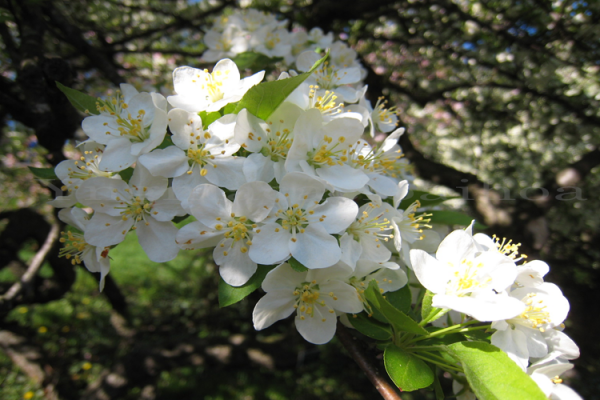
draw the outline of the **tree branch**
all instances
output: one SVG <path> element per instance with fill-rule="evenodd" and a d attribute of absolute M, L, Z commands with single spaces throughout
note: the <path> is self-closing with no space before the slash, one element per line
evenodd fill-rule
<path fill-rule="evenodd" d="M 15 282 L 11 287 L 4 295 L 0 296 L 0 306 L 7 302 L 9 302 L 15 298 L 23 289 L 25 287 L 30 284 L 33 279 L 42 265 L 51 249 L 58 238 L 60 229 L 58 224 L 53 224 L 47 237 L 44 243 L 32 259 L 27 269 L 19 281 Z"/>
<path fill-rule="evenodd" d="M 357 342 L 356 338 L 352 336 L 350 332 L 340 323 L 338 321 L 337 328 L 337 336 L 338 338 L 350 355 L 356 362 L 381 395 L 384 400 L 401 400 L 401 398 L 394 387 L 380 374 L 376 366 L 371 363 L 371 361 Z"/>

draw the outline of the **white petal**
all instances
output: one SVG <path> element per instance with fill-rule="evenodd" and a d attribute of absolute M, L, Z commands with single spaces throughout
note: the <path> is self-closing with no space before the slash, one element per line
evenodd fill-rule
<path fill-rule="evenodd" d="M 399 182 L 397 186 L 398 186 L 397 191 L 394 195 L 393 200 L 394 208 L 396 208 L 397 209 L 401 201 L 405 198 L 408 193 L 409 187 L 408 181 L 404 180 Z"/>
<path fill-rule="evenodd" d="M 307 227 L 304 233 L 298 233 L 295 242 L 290 239 L 289 246 L 291 253 L 297 260 L 310 269 L 326 268 L 338 262 L 341 256 L 341 251 L 335 238 L 326 232 L 324 228 L 318 225 L 312 224 Z"/>
<path fill-rule="evenodd" d="M 512 318 L 524 311 L 525 305 L 521 302 L 511 297 L 498 295 L 461 297 L 445 295 L 446 294 L 436 294 L 432 300 L 432 307 L 446 308 L 464 313 L 482 322 L 489 321 L 494 321 Z"/>
<path fill-rule="evenodd" d="M 257 264 L 250 259 L 247 252 L 242 252 L 241 249 L 246 244 L 242 241 L 235 241 L 232 247 L 226 244 L 224 248 L 216 247 L 213 253 L 213 256 L 216 264 L 219 265 L 219 272 L 224 281 L 231 286 L 240 286 L 245 284 L 257 270 Z M 225 255 L 225 250 L 227 251 L 227 255 Z"/>
<path fill-rule="evenodd" d="M 190 209 L 193 216 L 207 226 L 214 228 L 218 224 L 224 225 L 227 221 L 231 219 L 232 202 L 226 198 L 225 194 L 222 190 L 215 186 L 210 184 L 202 184 L 193 189 L 190 195 L 189 200 Z"/>
<path fill-rule="evenodd" d="M 313 208 L 316 216 L 324 220 L 318 223 L 329 233 L 339 233 L 346 229 L 356 218 L 358 211 L 358 206 L 353 200 L 342 197 L 330 197 L 323 203 Z"/>
<path fill-rule="evenodd" d="M 125 169 L 132 165 L 137 160 L 137 156 L 132 155 L 131 152 L 132 143 L 126 138 L 117 138 L 108 142 L 99 165 L 99 169 L 103 171 L 117 172 Z"/>
<path fill-rule="evenodd" d="M 174 144 L 182 150 L 187 150 L 190 146 L 190 138 L 204 133 L 201 119 L 197 114 L 178 108 L 174 108 L 168 112 L 169 128 L 173 134 L 171 138 Z M 197 139 L 194 139 L 195 144 Z"/>
<path fill-rule="evenodd" d="M 288 290 L 290 293 L 294 291 L 296 287 L 306 280 L 306 272 L 299 272 L 295 270 L 286 263 L 283 263 L 272 270 L 268 272 L 262 284 L 262 289 L 268 292 L 280 290 Z"/>
<path fill-rule="evenodd" d="M 245 109 L 244 109 L 239 112 L 234 132 L 235 141 L 250 152 L 259 152 L 262 148 L 265 141 L 265 131 L 268 126 L 264 121 L 254 116 Z"/>
<path fill-rule="evenodd" d="M 351 167 L 351 166 L 345 164 L 343 165 L 337 165 L 329 167 L 323 167 L 316 170 L 317 175 L 332 185 L 338 190 L 344 192 L 359 191 L 369 182 L 369 178 L 363 171 Z"/>
<path fill-rule="evenodd" d="M 133 195 L 153 201 L 164 195 L 168 187 L 168 178 L 153 175 L 142 164 L 136 166 L 129 182 L 129 186 L 134 187 Z"/>
<path fill-rule="evenodd" d="M 175 241 L 176 236 L 178 229 L 170 221 L 166 222 L 160 222 L 149 217 L 146 224 L 142 221 L 136 224 L 139 243 L 147 254 L 149 259 L 155 262 L 165 262 L 173 260 L 177 256 L 179 249 Z"/>
<path fill-rule="evenodd" d="M 502 350 L 524 371 L 526 370 L 529 359 L 529 353 L 527 347 L 525 334 L 518 330 L 513 330 L 509 327 L 508 329 L 496 331 L 491 337 L 491 343 Z"/>
<path fill-rule="evenodd" d="M 191 213 L 189 203 L 189 197 L 192 190 L 199 185 L 204 184 L 209 184 L 205 177 L 201 176 L 197 167 L 192 174 L 184 174 L 173 179 L 172 187 L 175 194 L 177 198 L 181 201 L 181 207 L 189 213 Z"/>
<path fill-rule="evenodd" d="M 120 217 L 115 217 L 100 213 L 96 213 L 92 218 L 88 224 L 85 231 L 84 238 L 86 242 L 92 245 L 100 247 L 105 247 L 115 245 L 123 241 L 125 237 L 133 225 L 133 220 L 130 218 L 125 221 Z"/>
<path fill-rule="evenodd" d="M 139 162 L 147 168 L 152 175 L 170 178 L 181 175 L 186 172 L 189 167 L 188 158 L 184 151 L 176 146 L 170 146 L 164 149 L 157 149 L 147 154 L 142 155 L 139 159 Z"/>
<path fill-rule="evenodd" d="M 86 206 L 92 207 L 96 213 L 105 213 L 114 216 L 120 216 L 123 210 L 114 208 L 122 204 L 115 198 L 119 197 L 127 201 L 131 199 L 131 195 L 126 190 L 130 191 L 130 187 L 124 181 L 102 177 L 93 177 L 83 182 L 81 186 L 76 192 L 77 200 L 81 203 Z"/>
<path fill-rule="evenodd" d="M 177 245 L 182 249 L 186 250 L 216 247 L 223 238 L 223 233 L 218 231 L 213 230 L 205 225 L 198 221 L 194 221 L 182 227 L 177 233 L 176 238 Z"/>
<path fill-rule="evenodd" d="M 451 269 L 424 251 L 420 250 L 410 250 L 410 259 L 412 266 L 412 268 L 421 284 L 427 289 L 434 293 L 444 293 L 447 285 L 451 278 Z"/>
<path fill-rule="evenodd" d="M 253 325 L 256 330 L 261 330 L 270 326 L 277 321 L 288 317 L 295 311 L 294 307 L 295 299 L 289 291 L 274 291 L 268 293 L 258 301 L 253 311 Z"/>
<path fill-rule="evenodd" d="M 89 221 L 89 214 L 82 209 L 74 207 L 76 208 L 65 209 L 61 210 L 58 214 L 59 219 L 64 222 L 78 229 L 82 232 L 85 232 L 85 228 Z"/>
<path fill-rule="evenodd" d="M 152 214 L 154 218 L 158 221 L 170 221 L 176 216 L 184 216 L 186 213 L 181 206 L 181 202 L 177 199 L 174 193 L 172 188 L 168 188 L 164 195 L 154 202 L 152 208 Z"/>
<path fill-rule="evenodd" d="M 259 153 L 252 153 L 244 160 L 243 169 L 245 178 L 247 182 L 261 181 L 266 182 L 271 182 L 275 178 L 274 163 L 270 158 L 266 157 Z"/>
<path fill-rule="evenodd" d="M 82 122 L 82 128 L 87 135 L 94 141 L 101 144 L 108 144 L 112 140 L 120 136 L 120 132 L 113 126 L 117 126 L 115 117 L 104 115 L 94 115 L 85 118 Z M 107 134 L 108 131 L 111 134 Z"/>
<path fill-rule="evenodd" d="M 283 177 L 280 183 L 280 193 L 287 194 L 288 202 L 290 205 L 297 204 L 314 204 L 314 202 L 320 202 L 325 191 L 325 187 L 322 183 L 306 174 L 299 172 L 291 172 Z"/>
<path fill-rule="evenodd" d="M 372 189 L 379 194 L 386 197 L 393 196 L 395 197 L 399 191 L 399 189 L 396 180 L 386 176 L 378 174 L 372 173 L 373 174 L 368 174 L 369 180 L 367 184 Z"/>
<path fill-rule="evenodd" d="M 278 224 L 271 223 L 260 227 L 260 232 L 254 235 L 249 252 L 250 258 L 255 262 L 259 264 L 270 265 L 281 262 L 289 258 L 290 254 L 289 244 L 291 237 L 291 233 L 285 230 Z"/>
<path fill-rule="evenodd" d="M 476 248 L 472 236 L 467 233 L 463 230 L 459 229 L 452 232 L 442 241 L 436 253 L 436 258 L 443 262 L 449 262 L 457 265 L 470 254 L 473 254 Z"/>
<path fill-rule="evenodd" d="M 333 280 L 320 285 L 320 296 L 327 300 L 327 304 L 331 305 L 333 309 L 346 313 L 360 313 L 363 309 L 363 305 L 358 295 L 356 288 L 355 288 L 348 284 L 337 280 Z M 332 292 L 334 297 L 332 297 L 328 294 Z"/>
<path fill-rule="evenodd" d="M 277 192 L 272 189 L 266 182 L 253 182 L 242 185 L 236 194 L 233 204 L 232 211 L 238 216 L 245 216 L 255 222 L 259 222 L 266 218 L 273 206 L 277 197 Z"/>
<path fill-rule="evenodd" d="M 329 313 L 328 310 L 320 306 L 314 306 L 314 316 L 306 316 L 302 320 L 298 315 L 295 319 L 296 328 L 303 338 L 309 342 L 315 344 L 323 344 L 329 342 L 335 334 L 337 318 L 335 313 Z"/>

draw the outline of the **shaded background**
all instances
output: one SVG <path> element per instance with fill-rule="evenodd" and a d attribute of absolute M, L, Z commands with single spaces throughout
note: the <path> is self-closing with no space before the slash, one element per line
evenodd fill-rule
<path fill-rule="evenodd" d="M 171 72 L 176 66 L 211 67 L 200 60 L 203 51 L 202 36 L 214 17 L 239 4 L 235 1 L 0 0 L 0 177 L 2 181 L 0 203 L 0 388 L 3 399 L 39 398 L 58 399 L 252 399 L 369 399 L 378 396 L 336 340 L 324 347 L 304 343 L 287 321 L 256 334 L 251 325 L 251 311 L 260 293 L 228 309 L 218 309 L 214 265 L 204 253 L 185 253 L 174 262 L 156 265 L 147 261 L 134 237 L 111 252 L 112 268 L 105 292 L 97 293 L 96 277 L 58 257 L 58 247 L 51 249 L 39 274 L 14 297 L 6 291 L 21 276 L 56 222 L 51 208 L 44 205 L 53 192 L 34 179 L 25 166 L 53 166 L 72 154 L 82 118 L 56 88 L 54 81 L 99 97 L 123 82 L 134 84 L 139 90 L 172 91 Z M 547 280 L 558 283 L 572 304 L 566 332 L 581 346 L 582 355 L 568 381 L 585 399 L 600 398 L 600 346 L 596 337 L 599 330 L 600 202 L 598 198 L 600 153 L 600 3 L 587 1 L 505 0 L 488 1 L 430 0 L 349 2 L 345 1 L 243 1 L 287 19 L 292 26 L 319 27 L 354 47 L 369 72 L 366 80 L 373 103 L 384 94 L 407 130 L 400 143 L 423 187 L 463 196 L 463 208 L 490 228 L 485 232 L 514 240 L 531 259 L 544 259 L 552 268 Z M 433 393 L 421 392 L 411 398 L 431 398 Z"/>

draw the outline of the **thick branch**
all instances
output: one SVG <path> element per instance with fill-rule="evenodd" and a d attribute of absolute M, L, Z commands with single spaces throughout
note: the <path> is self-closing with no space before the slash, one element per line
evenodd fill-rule
<path fill-rule="evenodd" d="M 4 295 L 0 296 L 0 306 L 12 300 L 22 291 L 24 287 L 31 283 L 53 246 L 59 235 L 60 230 L 58 224 L 53 224 L 47 237 L 44 243 L 29 264 L 28 268 L 19 281 L 15 282 L 11 287 Z"/>
<path fill-rule="evenodd" d="M 376 366 L 371 363 L 371 361 L 357 342 L 356 338 L 352 336 L 348 330 L 340 323 L 337 324 L 337 336 L 340 341 L 353 359 L 354 359 L 377 390 L 385 400 L 402 400 L 395 389 L 379 372 Z"/>

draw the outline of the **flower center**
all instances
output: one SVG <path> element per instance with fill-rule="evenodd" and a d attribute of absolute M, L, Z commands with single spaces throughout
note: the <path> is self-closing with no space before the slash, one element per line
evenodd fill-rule
<path fill-rule="evenodd" d="M 270 126 L 266 131 L 267 140 L 266 145 L 262 148 L 261 153 L 266 157 L 270 157 L 272 161 L 276 162 L 286 159 L 288 150 L 289 150 L 292 144 L 293 140 L 290 130 L 286 128 L 273 132 Z M 254 135 L 250 133 L 249 136 L 250 140 L 254 140 Z M 283 124 L 283 120 L 278 121 Z M 268 125 L 272 125 L 271 120 Z"/>
<path fill-rule="evenodd" d="M 486 288 L 491 279 L 490 277 L 482 281 L 480 276 L 479 276 L 484 265 L 480 262 L 476 263 L 471 260 L 463 259 L 461 263 L 458 267 L 454 267 L 451 263 L 450 266 L 455 270 L 452 278 L 447 286 L 446 294 L 460 296 L 458 297 L 466 296 L 478 289 Z"/>
<path fill-rule="evenodd" d="M 205 68 L 204 80 L 204 84 L 200 85 L 202 90 L 206 91 L 206 97 L 213 103 L 220 100 L 224 97 L 224 93 L 222 88 L 223 84 L 223 81 L 229 73 L 229 71 L 225 71 L 223 75 L 223 71 L 214 71 L 210 74 Z"/>
<path fill-rule="evenodd" d="M 97 110 L 101 113 L 117 117 L 116 118 L 117 127 L 114 128 L 119 131 L 121 137 L 125 137 L 132 142 L 142 142 L 148 139 L 151 125 L 145 127 L 143 124 L 143 119 L 146 113 L 143 109 L 138 110 L 138 115 L 134 117 L 129 112 L 125 112 L 129 107 L 120 94 L 118 90 L 116 96 L 106 100 L 99 100 L 96 104 Z M 109 126 L 109 122 L 105 122 L 103 126 Z M 110 132 L 105 132 L 110 135 Z"/>
<path fill-rule="evenodd" d="M 232 212 L 231 217 L 232 219 L 224 226 L 221 224 L 216 224 L 215 229 L 219 231 L 224 230 L 224 237 L 227 239 L 233 239 L 229 248 L 223 252 L 223 256 L 227 256 L 229 251 L 232 249 L 236 242 L 247 240 L 240 248 L 240 252 L 245 253 L 248 251 L 248 247 L 252 245 L 251 236 L 252 229 L 258 226 L 244 216 L 238 217 Z M 224 248 L 226 243 L 221 243 L 220 247 Z M 222 219 L 218 218 L 219 222 Z"/>
<path fill-rule="evenodd" d="M 369 172 L 383 174 L 395 178 L 400 178 L 406 173 L 407 165 L 398 161 L 404 157 L 400 149 L 390 154 L 379 149 L 378 150 L 370 149 L 366 152 L 361 152 L 360 146 L 367 147 L 367 143 L 359 141 L 350 152 L 352 158 L 352 162 L 356 167 L 364 169 Z"/>
<path fill-rule="evenodd" d="M 386 209 L 382 211 L 379 210 L 381 207 L 370 202 L 359 218 L 351 224 L 347 230 L 353 236 L 356 241 L 360 241 L 360 237 L 366 235 L 374 235 L 377 242 L 381 238 L 385 241 L 387 241 L 394 236 L 388 232 L 393 228 L 388 219 L 383 216 L 388 210 Z M 376 247 L 380 247 L 379 243 Z"/>
<path fill-rule="evenodd" d="M 297 204 L 296 204 L 286 210 L 279 210 L 277 213 L 278 217 L 281 218 L 281 224 L 284 229 L 295 232 L 296 231 L 304 232 L 304 228 L 308 225 L 308 222 L 305 211 Z"/>
<path fill-rule="evenodd" d="M 336 100 L 338 97 L 332 91 L 327 90 L 323 96 L 316 96 L 316 91 L 320 87 L 316 85 L 310 85 L 309 97 L 309 101 L 310 107 L 318 109 L 323 115 L 328 115 L 332 116 L 343 112 L 344 103 L 337 103 Z"/>
<path fill-rule="evenodd" d="M 532 328 L 537 329 L 544 333 L 543 325 L 551 323 L 550 313 L 544 310 L 548 307 L 542 303 L 544 303 L 544 299 L 540 297 L 535 293 L 529 293 L 522 301 L 526 304 L 526 308 L 519 317 L 525 323 Z"/>
<path fill-rule="evenodd" d="M 120 212 L 123 221 L 127 221 L 131 217 L 135 222 L 144 221 L 147 225 L 146 217 L 152 213 L 157 214 L 157 212 L 152 210 L 154 203 L 140 196 L 134 196 L 130 202 L 124 201 L 119 197 L 115 197 L 117 201 L 121 201 L 122 206 L 115 208 L 124 210 Z M 144 188 L 144 192 L 148 189 Z M 132 229 L 136 229 L 134 226 Z M 127 192 L 130 190 L 126 190 Z"/>
<path fill-rule="evenodd" d="M 60 242 L 64 244 L 59 253 L 59 257 L 64 257 L 70 260 L 73 265 L 80 264 L 82 263 L 81 256 L 84 250 L 88 244 L 84 239 L 82 234 L 66 231 L 68 232 L 61 232 Z"/>
<path fill-rule="evenodd" d="M 328 312 L 332 314 L 336 312 L 330 307 L 326 303 L 321 297 L 319 285 L 314 280 L 310 282 L 303 282 L 300 286 L 296 287 L 293 293 L 297 300 L 296 301 L 294 307 L 297 311 L 298 315 L 301 320 L 305 320 L 308 317 L 315 317 L 315 307 L 319 306 L 326 307 Z M 338 299 L 332 291 L 328 295 L 334 300 Z M 326 318 L 322 318 L 322 322 L 326 322 Z"/>
<path fill-rule="evenodd" d="M 349 150 L 342 145 L 345 141 L 345 136 L 340 136 L 334 143 L 334 139 L 325 135 L 319 146 L 312 151 L 308 152 L 308 164 L 316 168 L 321 167 L 326 165 L 330 166 L 339 165 L 343 165 L 348 159 L 347 155 Z"/>
<path fill-rule="evenodd" d="M 210 151 L 205 149 L 205 145 L 201 143 L 200 147 L 195 148 L 191 147 L 187 150 L 187 155 L 189 159 L 190 167 L 186 174 L 192 174 L 193 168 L 195 165 L 199 165 L 201 176 L 205 176 L 209 172 L 205 167 L 210 164 L 214 169 L 218 166 L 211 161 L 215 159 L 215 156 L 210 153 Z"/>
<path fill-rule="evenodd" d="M 377 102 L 375 108 L 379 121 L 379 123 L 388 124 L 397 124 L 397 111 L 395 107 L 385 108 L 387 101 L 382 97 L 380 97 Z"/>
<path fill-rule="evenodd" d="M 512 239 L 507 240 L 506 238 L 499 239 L 496 235 L 493 235 L 493 239 L 499 252 L 511 258 L 516 262 L 527 258 L 527 255 L 521 254 L 519 256 L 519 248 L 521 245 L 521 243 L 512 243 Z"/>

